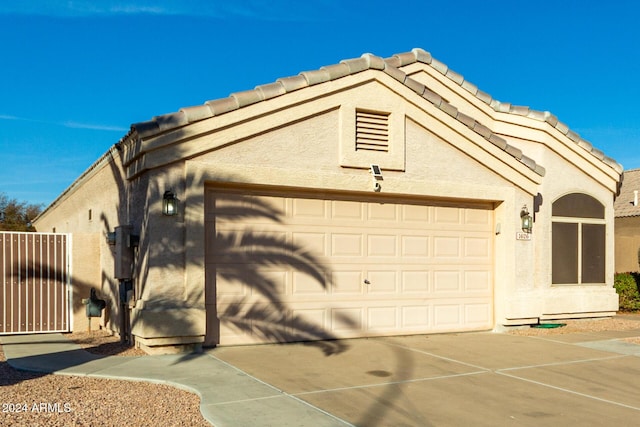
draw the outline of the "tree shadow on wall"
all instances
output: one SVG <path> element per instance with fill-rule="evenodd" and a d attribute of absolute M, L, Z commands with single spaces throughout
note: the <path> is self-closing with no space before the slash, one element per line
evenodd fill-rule
<path fill-rule="evenodd" d="M 327 301 L 326 305 L 331 306 L 331 294 L 335 286 L 332 269 L 322 250 L 312 244 L 296 241 L 286 220 L 287 215 L 282 208 L 269 204 L 269 197 L 238 196 L 216 191 L 209 207 L 210 218 L 207 225 L 208 252 L 206 258 L 212 260 L 212 265 L 207 266 L 205 296 L 210 303 L 207 315 L 215 317 L 208 325 L 214 325 L 262 342 L 305 342 L 320 349 L 325 356 L 335 356 L 350 349 L 349 341 L 340 339 L 324 323 L 325 316 L 330 316 L 332 325 L 355 330 L 361 327 L 359 320 L 339 311 L 312 318 L 296 312 L 290 299 L 294 292 L 292 276 L 297 276 L 304 291 L 309 292 L 308 300 Z M 398 405 L 405 391 L 400 383 L 414 379 L 415 355 L 400 345 L 387 345 L 385 349 L 391 354 L 386 363 L 376 366 L 381 371 L 388 372 L 388 385 L 381 388 L 382 392 L 371 398 L 371 403 L 360 412 L 356 425 L 384 425 L 389 412 L 411 423 L 430 425 L 409 401 Z M 317 301 L 312 306 L 319 311 L 331 310 Z M 295 230 L 313 234 L 313 229 L 296 226 Z M 289 274 L 290 281 L 282 280 L 282 274 Z M 360 366 L 353 366 L 354 371 Z"/>
<path fill-rule="evenodd" d="M 216 218 L 207 222 L 207 259 L 212 259 L 214 264 L 206 268 L 207 276 L 206 297 L 208 304 L 208 326 L 227 328 L 259 342 L 286 342 L 309 341 L 315 342 L 327 356 L 346 351 L 347 345 L 320 322 L 296 312 L 290 302 L 293 293 L 291 276 L 295 276 L 306 283 L 304 288 L 324 298 L 331 293 L 332 273 L 327 260 L 320 254 L 303 244 L 296 243 L 284 224 L 285 212 L 259 197 L 230 195 L 216 192 L 211 214 Z M 334 313 L 332 321 L 353 329 L 360 323 L 345 315 Z M 220 342 L 220 330 L 212 331 L 216 341 Z M 243 226 L 240 220 L 252 223 L 251 227 Z"/>
<path fill-rule="evenodd" d="M 136 162 L 127 163 L 127 157 L 136 149 L 119 143 L 111 153 L 113 158 L 106 166 L 117 190 L 112 208 L 99 214 L 104 234 L 111 232 L 119 225 L 131 225 L 133 234 L 139 234 L 139 245 L 134 249 L 132 270 L 135 300 L 149 299 L 149 307 L 162 313 L 162 323 L 153 326 L 160 335 L 173 333 L 178 329 L 197 336 L 199 328 L 173 308 L 206 308 L 207 328 L 218 323 L 214 339 L 219 344 L 219 324 L 231 328 L 240 333 L 250 333 L 260 342 L 283 342 L 333 340 L 337 338 L 322 322 L 295 312 L 282 292 L 282 285 L 273 275 L 273 271 L 286 271 L 305 276 L 326 299 L 331 290 L 332 273 L 326 260 L 304 245 L 255 229 L 216 230 L 216 221 L 211 231 L 205 226 L 206 216 L 212 214 L 204 206 L 203 192 L 208 192 L 205 177 L 178 173 L 186 167 L 179 163 L 166 165 L 164 171 L 147 171 L 131 177 L 127 176 Z M 214 210 L 215 219 L 238 224 L 242 221 L 261 224 L 282 225 L 285 212 L 259 197 L 251 197 L 249 204 L 244 197 L 225 192 L 217 198 Z M 202 285 L 177 283 L 175 288 L 183 288 L 182 301 L 155 298 L 153 285 L 149 282 L 150 272 L 156 269 L 187 270 L 192 268 L 202 269 L 207 277 Z M 109 328 L 121 333 L 129 333 L 136 323 L 136 318 L 130 318 L 122 331 L 120 319 L 126 311 L 118 294 L 119 285 L 109 267 L 105 270 L 103 265 L 99 290 L 111 302 Z M 150 217 L 151 212 L 157 213 L 156 205 L 161 202 L 162 194 L 171 187 L 180 197 L 178 217 Z M 346 328 L 359 327 L 359 322 L 342 313 L 334 313 L 332 321 Z M 233 295 L 223 295 L 224 309 L 220 311 L 218 279 L 234 286 Z M 347 349 L 343 342 L 322 343 L 325 354 L 334 354 Z M 246 177 L 225 175 L 214 178 L 216 182 L 246 182 Z M 165 224 L 162 240 L 151 234 L 160 224 Z M 183 159 L 179 146 L 172 147 L 176 159 Z M 212 255 L 215 263 L 213 267 L 205 264 Z M 198 237 L 203 235 L 206 240 L 202 248 Z M 214 250 L 213 254 L 203 255 L 202 250 Z M 116 256 L 113 247 L 109 247 L 112 257 Z M 179 131 L 173 138 L 181 140 Z M 196 188 L 200 191 L 187 191 Z"/>

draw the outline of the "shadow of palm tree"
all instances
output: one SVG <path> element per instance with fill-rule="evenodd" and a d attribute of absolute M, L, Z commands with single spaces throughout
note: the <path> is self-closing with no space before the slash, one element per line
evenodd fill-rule
<path fill-rule="evenodd" d="M 294 242 L 286 237 L 286 232 L 274 231 L 273 225 L 284 225 L 285 213 L 258 197 L 242 197 L 216 193 L 214 205 L 215 220 L 208 223 L 211 232 L 207 234 L 214 242 L 209 242 L 212 253 L 206 256 L 215 259 L 215 265 L 207 267 L 209 300 L 218 302 L 219 287 L 224 284 L 225 289 L 224 308 L 216 313 L 218 322 L 238 332 L 253 336 L 258 342 L 286 342 L 327 340 L 319 344 L 325 354 L 330 355 L 347 350 L 347 345 L 324 326 L 295 313 L 287 298 L 286 286 L 269 272 L 297 272 L 311 279 L 318 292 L 330 293 L 332 285 L 332 273 L 329 262 L 322 255 L 303 245 Z M 348 327 L 354 327 L 358 323 L 346 315 L 336 313 L 335 320 Z M 247 226 L 241 223 L 245 221 L 266 226 L 261 231 L 257 225 Z M 217 229 L 218 222 L 225 223 L 222 231 Z"/>
<path fill-rule="evenodd" d="M 240 333 L 251 334 L 261 342 L 289 342 L 304 341 L 318 347 L 326 357 L 347 351 L 349 346 L 323 324 L 295 312 L 287 298 L 283 298 L 282 285 L 269 274 L 272 269 L 300 273 L 314 283 L 319 292 L 330 293 L 333 285 L 330 265 L 321 254 L 302 244 L 295 243 L 275 234 L 245 227 L 234 230 L 216 230 L 216 221 L 221 220 L 239 224 L 243 221 L 285 226 L 285 213 L 259 198 L 252 198 L 250 206 L 240 196 L 222 192 L 217 195 L 216 205 L 213 209 L 216 220 L 205 223 L 210 207 L 205 207 L 203 194 L 187 197 L 186 182 L 196 181 L 206 194 L 206 183 L 188 175 L 183 183 L 181 205 L 201 216 L 202 222 L 185 224 L 184 216 L 170 222 L 162 240 L 150 235 L 148 230 L 158 226 L 158 219 L 149 214 L 165 190 L 166 183 L 142 174 L 133 178 L 127 177 L 125 161 L 122 151 L 113 151 L 114 159 L 108 164 L 118 192 L 114 205 L 100 215 L 103 233 L 111 232 L 118 225 L 132 225 L 133 232 L 140 235 L 139 246 L 134 249 L 132 271 L 136 299 L 151 297 L 152 306 L 163 312 L 162 324 L 155 325 L 159 335 L 178 329 L 191 330 L 190 320 L 180 317 L 180 311 L 164 310 L 165 306 L 171 308 L 175 301 L 153 300 L 154 288 L 148 279 L 150 270 L 157 267 L 186 268 L 192 265 L 205 271 L 205 282 L 200 287 L 191 284 L 183 301 L 177 301 L 184 306 L 206 305 L 207 328 L 218 328 L 205 331 L 219 344 L 221 324 Z M 131 323 L 122 330 L 118 321 L 126 310 L 118 296 L 118 284 L 108 264 L 102 267 L 100 289 L 110 302 L 113 321 L 109 322 L 109 328 L 122 334 L 131 330 Z M 214 251 L 197 260 L 185 256 L 185 249 L 198 244 L 183 237 L 186 226 L 206 235 L 205 250 Z M 233 285 L 238 293 L 234 296 L 225 295 L 225 305 L 220 305 L 218 279 Z M 348 328 L 358 328 L 359 321 L 342 312 L 335 312 L 333 320 Z M 246 182 L 244 177 L 216 177 L 221 182 Z M 76 293 L 78 283 L 74 283 L 74 302 L 87 296 Z M 394 396 L 391 390 L 382 399 L 393 400 Z M 205 265 L 212 254 L 214 265 Z M 383 411 L 379 407 L 375 414 L 379 417 Z M 182 326 L 166 328 L 169 324 Z"/>

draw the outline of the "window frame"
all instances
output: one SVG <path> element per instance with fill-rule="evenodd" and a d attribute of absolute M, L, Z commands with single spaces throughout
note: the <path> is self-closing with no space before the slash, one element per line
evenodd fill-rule
<path fill-rule="evenodd" d="M 577 224 L 577 257 L 577 283 L 563 283 L 565 282 L 555 283 L 552 275 L 552 286 L 565 286 L 588 285 L 601 285 L 606 283 L 606 278 L 601 282 L 582 282 L 583 270 L 583 224 L 599 225 L 603 225 L 606 239 L 606 220 L 604 219 L 565 217 L 552 217 L 552 223 L 564 223 Z M 605 255 L 604 266 L 606 269 L 606 261 L 607 253 L 605 240 L 604 257 Z M 553 262 L 553 248 L 552 250 L 552 264 Z M 554 237 L 552 232 L 552 243 Z"/>
<path fill-rule="evenodd" d="M 572 197 L 579 195 L 588 197 L 602 206 L 602 218 L 596 218 L 591 215 L 590 217 L 574 216 L 554 216 L 552 213 L 551 222 L 551 286 L 565 286 L 606 285 L 606 262 L 608 255 L 606 240 L 608 230 L 607 226 L 606 213 L 604 206 L 597 198 L 585 193 L 569 193 L 556 199 L 552 204 L 552 211 L 553 213 L 553 204 L 567 196 Z M 555 282 L 553 264 L 555 257 L 562 254 L 554 254 L 554 238 L 553 227 L 554 223 L 577 224 L 577 240 L 575 244 L 577 263 L 577 282 Z M 603 246 L 600 251 L 603 255 L 602 265 L 598 267 L 602 268 L 602 282 L 583 282 L 584 268 L 583 269 L 584 253 L 583 247 L 584 229 L 584 225 L 603 225 Z"/>

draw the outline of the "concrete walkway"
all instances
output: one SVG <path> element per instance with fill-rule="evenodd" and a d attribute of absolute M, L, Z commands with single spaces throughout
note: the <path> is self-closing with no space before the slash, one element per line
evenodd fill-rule
<path fill-rule="evenodd" d="M 204 417 L 216 427 L 239 426 L 344 426 L 349 424 L 306 403 L 248 375 L 211 354 L 167 355 L 157 356 L 98 356 L 85 351 L 61 334 L 3 335 L 0 340 L 6 359 L 11 366 L 19 370 L 66 375 L 83 375 L 113 379 L 146 381 L 172 385 L 198 394 L 201 399 L 200 409 Z"/>
<path fill-rule="evenodd" d="M 280 345 L 225 347 L 208 350 L 204 354 L 131 357 L 100 357 L 83 351 L 60 334 L 0 337 L 4 352 L 11 366 L 22 370 L 148 381 L 172 385 L 195 392 L 201 397 L 201 410 L 205 418 L 217 427 L 234 426 L 387 426 L 516 425 L 521 426 L 600 425 L 636 426 L 640 415 L 640 345 L 626 342 L 625 337 L 640 337 L 640 321 L 636 330 L 612 331 L 531 337 L 494 333 L 468 333 L 361 339 Z"/>

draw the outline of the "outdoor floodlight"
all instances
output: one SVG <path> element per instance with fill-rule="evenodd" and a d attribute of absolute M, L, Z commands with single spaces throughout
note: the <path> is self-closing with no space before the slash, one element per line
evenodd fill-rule
<path fill-rule="evenodd" d="M 383 180 L 383 176 L 382 171 L 379 165 L 375 164 L 371 164 L 370 167 L 370 172 L 372 175 L 374 179 L 374 191 L 376 192 L 380 192 L 381 190 L 381 186 L 379 182 Z"/>

